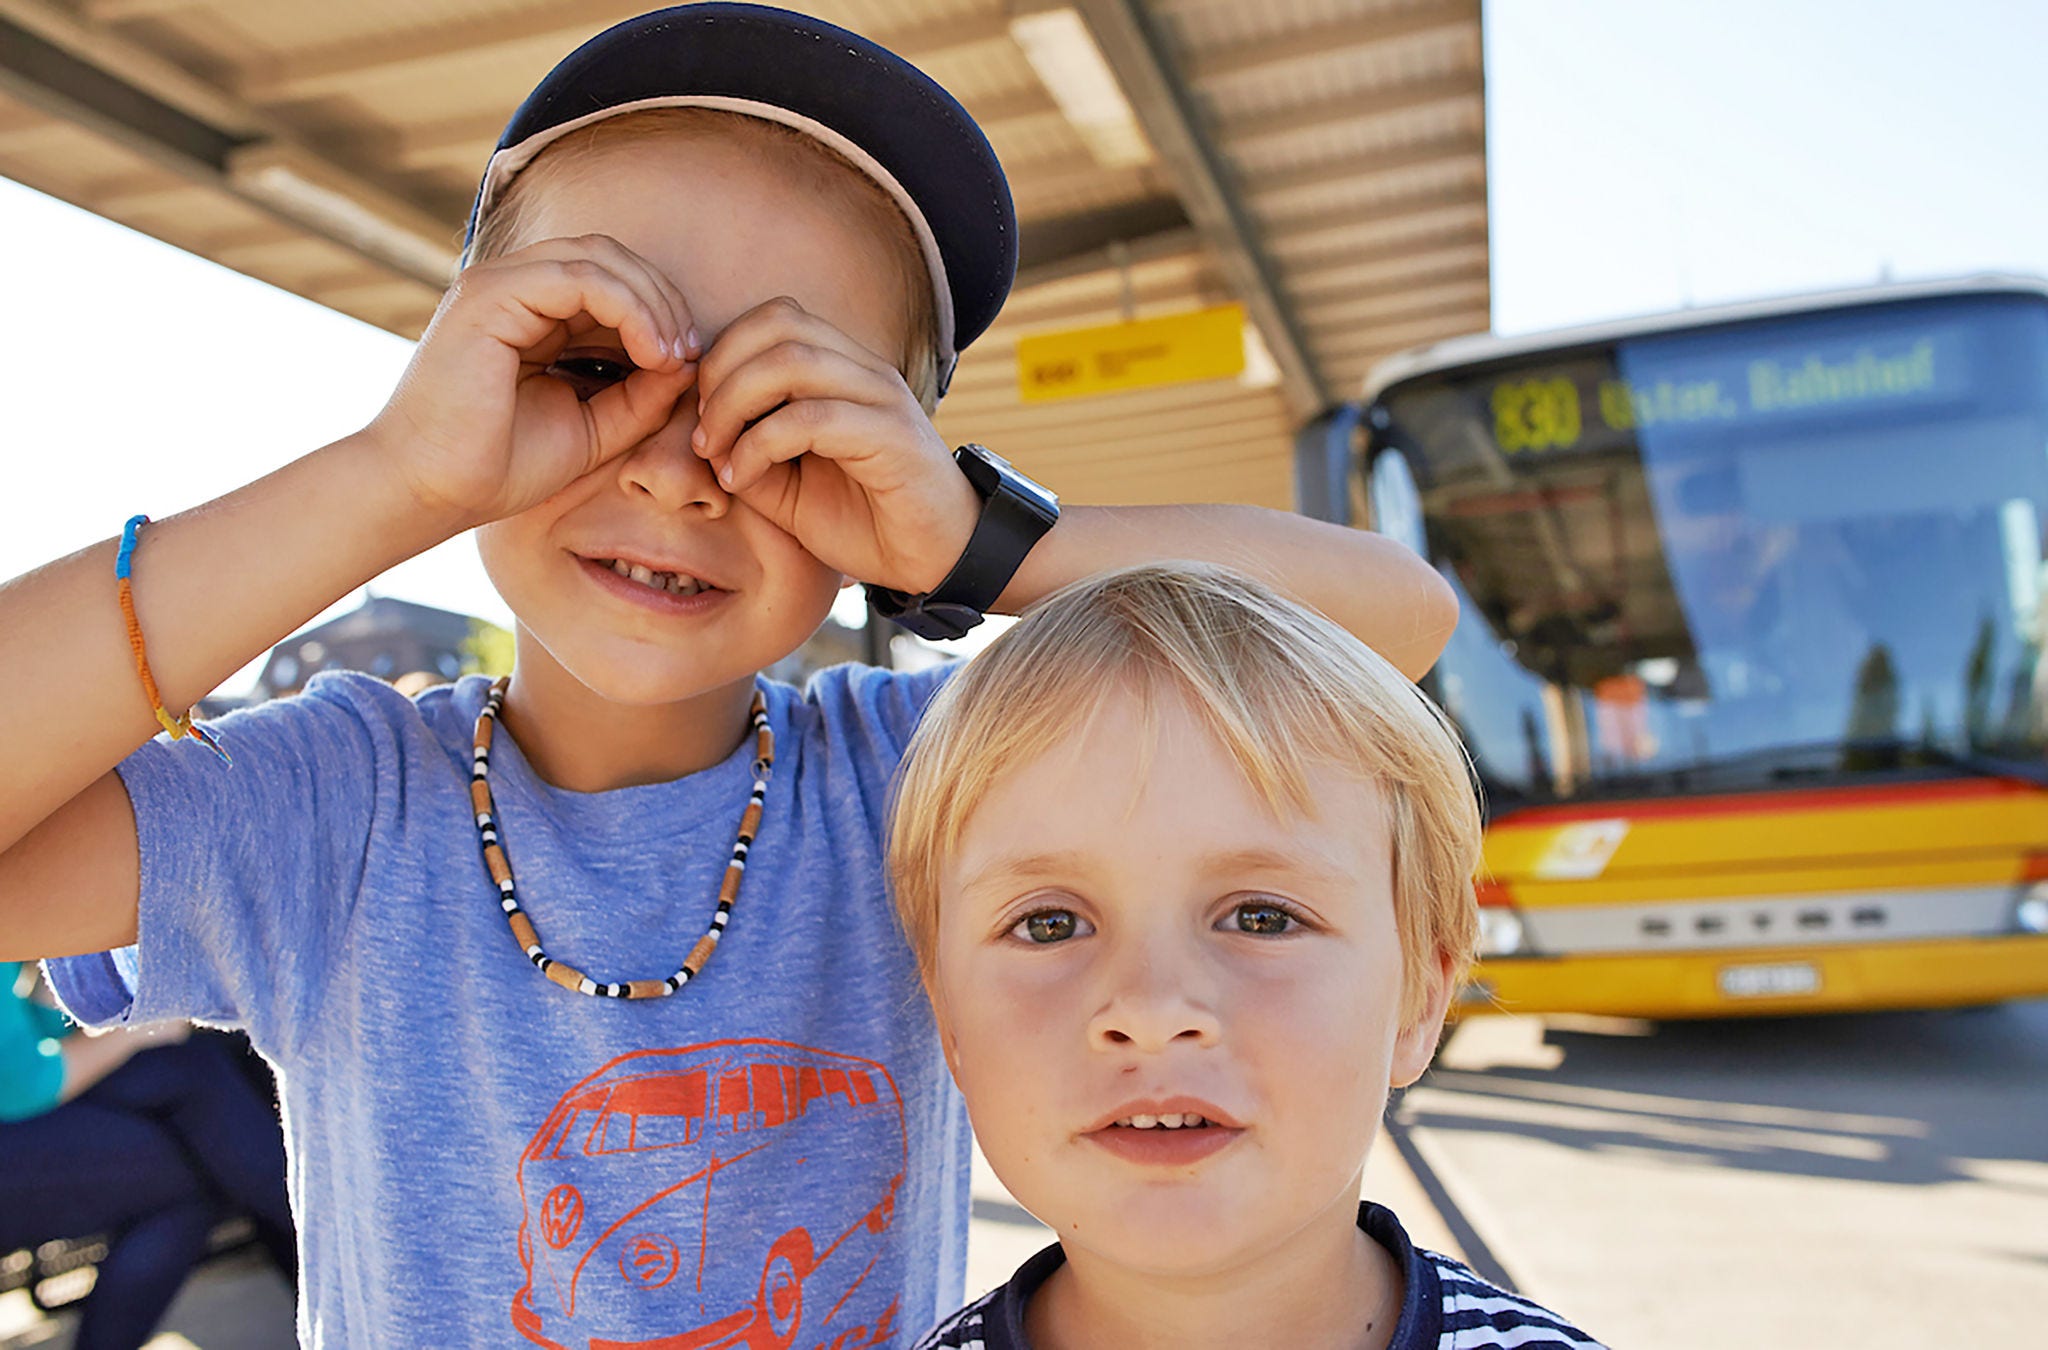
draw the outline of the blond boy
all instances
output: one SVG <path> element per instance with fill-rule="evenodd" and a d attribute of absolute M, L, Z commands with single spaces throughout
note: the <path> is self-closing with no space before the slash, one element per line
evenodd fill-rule
<path fill-rule="evenodd" d="M 1407 679 L 1338 626 L 1248 579 L 1216 567 L 1158 564 L 1096 576 L 1048 599 L 937 696 L 907 752 L 892 829 L 891 868 L 898 907 L 933 998 L 943 1045 L 988 1159 L 1015 1197 L 1060 1236 L 1004 1285 L 941 1326 L 923 1345 L 1014 1350 L 1262 1347 L 1319 1350 L 1590 1346 L 1594 1342 L 1545 1310 L 1484 1283 L 1456 1261 L 1414 1248 L 1391 1211 L 1359 1200 L 1362 1170 L 1390 1089 L 1411 1083 L 1427 1065 L 1474 942 L 1479 813 L 1457 736 Z"/>

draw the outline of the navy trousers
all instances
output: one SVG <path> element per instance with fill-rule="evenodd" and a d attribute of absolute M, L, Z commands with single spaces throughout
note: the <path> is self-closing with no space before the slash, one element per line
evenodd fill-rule
<path fill-rule="evenodd" d="M 142 1050 L 81 1096 L 31 1120 L 0 1123 L 0 1251 L 55 1239 L 106 1235 L 111 1242 L 80 1324 L 76 1350 L 135 1350 L 147 1341 L 186 1277 L 206 1252 L 210 1229 L 219 1219 L 238 1212 L 254 1218 L 260 1238 L 289 1280 L 293 1275 L 293 1243 L 281 1132 L 273 1110 L 238 1063 L 233 1041 L 197 1032 L 185 1042 Z"/>

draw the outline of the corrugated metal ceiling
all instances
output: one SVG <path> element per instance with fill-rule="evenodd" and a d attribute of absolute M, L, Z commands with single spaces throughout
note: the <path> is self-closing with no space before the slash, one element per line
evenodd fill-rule
<path fill-rule="evenodd" d="M 987 441 L 1073 501 L 1128 502 L 1204 499 L 1291 505 L 1292 434 L 1312 414 L 1356 393 L 1371 362 L 1399 347 L 1486 328 L 1489 314 L 1483 88 L 1479 0 L 1072 0 L 1116 75 L 1153 150 L 1146 163 L 1111 168 L 1098 161 L 1027 59 L 1012 23 L 1059 5 L 1043 0 L 843 0 L 794 6 L 884 41 L 950 87 L 984 126 L 1010 174 L 1022 224 L 1023 272 L 1005 315 L 967 355 L 938 421 L 950 439 Z M 508 112 L 556 58 L 609 24 L 650 6 L 580 0 L 0 0 L 0 174 L 407 337 L 425 325 L 453 257 L 476 179 Z M 1245 302 L 1280 374 L 1262 385 L 1231 381 L 1049 404 L 1022 404 L 1016 389 L 1015 342 L 1030 331 L 1144 317 L 1232 299 Z M 260 185 L 277 166 L 317 192 L 282 203 Z"/>

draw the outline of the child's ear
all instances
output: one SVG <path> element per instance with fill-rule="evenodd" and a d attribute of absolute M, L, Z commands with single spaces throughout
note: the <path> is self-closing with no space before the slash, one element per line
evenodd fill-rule
<path fill-rule="evenodd" d="M 1426 998 L 1425 1005 L 1415 1021 L 1402 1029 L 1397 1039 L 1391 1068 L 1390 1087 L 1401 1088 L 1412 1084 L 1430 1064 L 1438 1045 L 1453 989 L 1450 955 L 1440 952 L 1434 962 L 1430 963 L 1425 974 Z"/>
<path fill-rule="evenodd" d="M 932 979 L 928 976 L 925 983 L 927 996 L 930 1004 L 944 1059 L 949 1072 L 957 1083 L 959 1076 L 957 1044 L 950 1019 L 947 1015 L 944 1000 Z"/>

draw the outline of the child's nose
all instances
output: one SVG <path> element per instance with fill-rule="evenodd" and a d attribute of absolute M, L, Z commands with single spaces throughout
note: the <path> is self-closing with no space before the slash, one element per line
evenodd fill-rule
<path fill-rule="evenodd" d="M 1201 992 L 1198 973 L 1168 963 L 1155 953 L 1121 963 L 1097 1012 L 1089 1019 L 1088 1038 L 1092 1048 L 1105 1051 L 1128 1050 L 1154 1054 L 1176 1044 L 1192 1047 L 1212 1046 L 1221 1038 L 1221 1021 L 1209 999 Z"/>
<path fill-rule="evenodd" d="M 677 511 L 698 506 L 711 518 L 723 517 L 733 500 L 718 482 L 712 469 L 691 447 L 690 435 L 697 422 L 697 403 L 694 389 L 680 398 L 666 423 L 619 459 L 619 483 L 629 494 L 650 496 L 663 510 Z"/>

